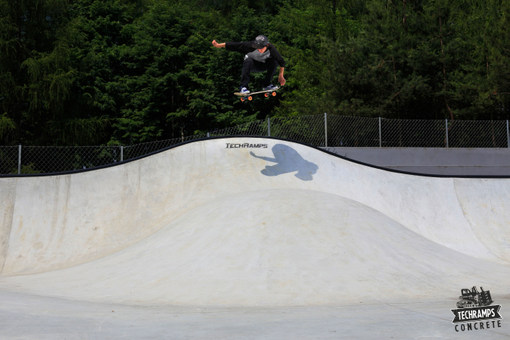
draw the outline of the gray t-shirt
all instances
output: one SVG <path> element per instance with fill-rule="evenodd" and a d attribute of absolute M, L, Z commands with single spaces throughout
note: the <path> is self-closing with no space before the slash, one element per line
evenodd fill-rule
<path fill-rule="evenodd" d="M 270 57 L 270 53 L 269 49 L 266 49 L 266 51 L 262 53 L 261 53 L 257 50 L 255 50 L 246 54 L 245 59 L 247 58 L 251 58 L 258 62 L 265 63 L 268 58 Z"/>

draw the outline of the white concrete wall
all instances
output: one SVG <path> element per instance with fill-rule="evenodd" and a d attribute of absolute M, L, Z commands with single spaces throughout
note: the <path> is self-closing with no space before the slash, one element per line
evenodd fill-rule
<path fill-rule="evenodd" d="M 404 174 L 361 165 L 300 144 L 265 138 L 226 138 L 194 142 L 135 161 L 103 169 L 67 175 L 18 178 L 0 178 L 0 213 L 3 266 L 0 276 L 0 289 L 12 290 L 79 300 L 135 304 L 162 304 L 224 306 L 261 306 L 349 304 L 368 302 L 449 299 L 462 287 L 476 284 L 501 292 L 507 291 L 510 280 L 510 178 L 442 178 Z"/>

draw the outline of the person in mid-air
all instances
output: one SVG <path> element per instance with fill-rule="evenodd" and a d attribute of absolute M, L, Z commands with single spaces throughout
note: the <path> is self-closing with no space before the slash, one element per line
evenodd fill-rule
<path fill-rule="evenodd" d="M 274 45 L 270 43 L 267 37 L 263 35 L 258 35 L 254 41 L 246 42 L 231 42 L 219 43 L 215 40 L 212 41 L 212 45 L 217 48 L 225 48 L 232 51 L 237 51 L 245 54 L 242 71 L 240 89 L 240 93 L 251 93 L 248 89 L 250 78 L 250 73 L 255 72 L 266 72 L 263 85 L 263 90 L 271 90 L 279 88 L 272 84 L 272 80 L 278 66 L 280 67 L 279 71 L 278 80 L 281 86 L 285 85 L 286 81 L 284 77 L 285 61 Z"/>

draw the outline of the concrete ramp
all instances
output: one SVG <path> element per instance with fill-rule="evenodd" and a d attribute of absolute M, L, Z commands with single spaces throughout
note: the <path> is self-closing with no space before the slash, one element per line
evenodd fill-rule
<path fill-rule="evenodd" d="M 460 290 L 475 285 L 490 289 L 494 296 L 507 296 L 510 268 L 510 178 L 456 178 L 420 176 L 387 171 L 352 162 L 304 145 L 268 138 L 227 138 L 204 140 L 182 145 L 138 160 L 99 170 L 55 176 L 0 178 L 0 267 L 0 289 L 86 301 L 147 305 L 260 306 L 342 305 L 360 303 L 441 300 L 456 298 Z"/>

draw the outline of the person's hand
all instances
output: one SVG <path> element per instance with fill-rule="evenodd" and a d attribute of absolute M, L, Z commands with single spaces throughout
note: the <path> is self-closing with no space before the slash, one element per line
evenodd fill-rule
<path fill-rule="evenodd" d="M 283 75 L 279 75 L 278 80 L 281 86 L 284 86 L 286 82 L 286 80 Z"/>
<path fill-rule="evenodd" d="M 213 46 L 217 48 L 221 48 L 225 47 L 225 43 L 219 43 L 215 40 L 213 40 L 212 43 Z"/>

